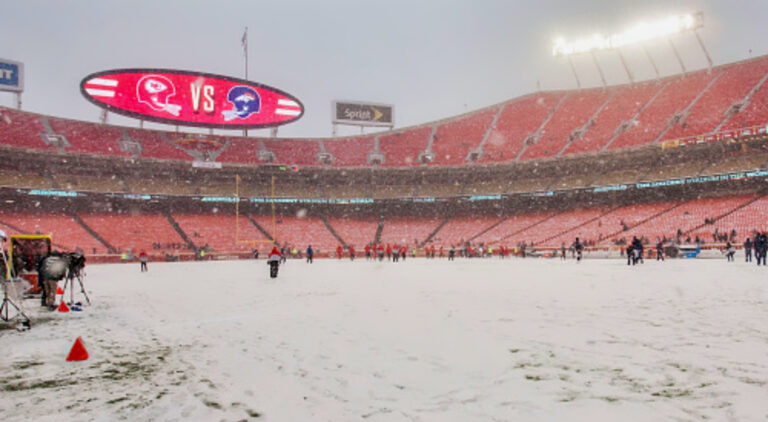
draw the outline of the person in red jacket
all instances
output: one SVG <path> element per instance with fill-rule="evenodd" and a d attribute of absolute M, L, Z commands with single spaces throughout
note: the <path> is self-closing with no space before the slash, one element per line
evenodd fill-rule
<path fill-rule="evenodd" d="M 392 247 L 392 258 L 393 262 L 397 262 L 399 261 L 400 251 L 399 253 L 400 248 L 398 244 L 396 242 Z"/>
<path fill-rule="evenodd" d="M 143 250 L 142 250 L 139 255 L 140 267 L 140 271 L 142 272 L 146 272 L 148 271 L 147 266 L 148 258 L 148 254 Z"/>
<path fill-rule="evenodd" d="M 282 258 L 282 256 L 277 247 L 273 247 L 273 248 L 268 257 L 267 262 L 270 267 L 270 277 L 275 278 L 277 277 L 279 265 Z"/>
<path fill-rule="evenodd" d="M 354 246 L 350 245 L 349 248 L 350 261 L 354 261 L 355 257 L 355 251 L 356 253 Z"/>
<path fill-rule="evenodd" d="M 403 261 L 405 261 L 407 253 L 407 247 L 405 244 L 401 246 L 399 252 L 401 257 Z"/>
<path fill-rule="evenodd" d="M 371 258 L 371 248 L 370 244 L 366 244 L 364 248 L 364 249 L 366 260 L 370 260 Z"/>
<path fill-rule="evenodd" d="M 340 244 L 336 249 L 337 258 L 340 260 L 342 258 L 343 250 L 342 246 Z"/>
<path fill-rule="evenodd" d="M 392 248 L 390 244 L 388 243 L 387 242 L 386 249 L 386 254 L 387 258 L 391 261 L 392 257 Z"/>

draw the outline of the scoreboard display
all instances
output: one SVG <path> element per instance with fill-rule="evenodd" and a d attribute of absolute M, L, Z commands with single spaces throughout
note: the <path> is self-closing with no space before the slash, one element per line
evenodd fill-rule
<path fill-rule="evenodd" d="M 214 128 L 241 129 L 272 127 L 294 122 L 304 114 L 304 106 L 297 98 L 283 91 L 262 84 L 225 76 L 181 70 L 135 69 L 118 69 L 95 73 L 87 76 L 81 82 L 81 93 L 89 101 L 111 112 L 145 120 L 178 125 Z"/>

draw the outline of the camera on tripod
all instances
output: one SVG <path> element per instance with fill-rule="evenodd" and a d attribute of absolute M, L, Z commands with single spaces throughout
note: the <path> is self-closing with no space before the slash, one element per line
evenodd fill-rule
<path fill-rule="evenodd" d="M 84 255 L 80 252 L 71 252 L 63 254 L 65 257 L 69 264 L 68 269 L 69 276 L 78 278 L 83 276 L 82 272 L 85 266 L 86 259 Z"/>

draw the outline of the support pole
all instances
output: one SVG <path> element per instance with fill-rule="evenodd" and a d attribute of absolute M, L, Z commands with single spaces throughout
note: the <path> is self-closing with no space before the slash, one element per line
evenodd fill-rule
<path fill-rule="evenodd" d="M 684 78 L 685 76 L 687 71 L 683 61 L 678 51 L 671 38 L 668 37 L 667 39 L 681 67 L 683 75 Z"/>
<path fill-rule="evenodd" d="M 700 46 L 702 50 L 703 51 L 708 63 L 708 72 L 711 72 L 713 65 L 713 63 L 707 49 L 706 48 L 697 30 L 693 31 Z"/>
<path fill-rule="evenodd" d="M 602 69 L 596 57 L 596 54 L 592 50 L 591 54 L 594 63 L 598 70 L 603 86 L 604 89 L 607 89 L 607 85 L 605 77 Z"/>
<path fill-rule="evenodd" d="M 245 32 L 243 37 L 244 59 L 245 75 L 245 79 L 248 80 L 248 36 L 247 38 L 248 32 L 248 28 L 246 25 Z M 248 136 L 248 130 L 244 128 L 243 132 L 243 136 L 246 137 Z"/>
<path fill-rule="evenodd" d="M 275 244 L 277 245 L 277 238 L 276 221 L 275 198 L 275 177 L 274 174 L 271 178 L 271 200 L 272 222 L 273 229 L 272 233 L 272 237 Z"/>
<path fill-rule="evenodd" d="M 17 109 L 20 110 L 21 110 L 22 106 L 22 96 L 21 92 L 19 92 L 16 94 L 17 98 Z"/>
<path fill-rule="evenodd" d="M 108 113 L 107 109 L 103 109 L 101 114 L 100 119 L 101 124 L 106 124 L 107 122 L 108 117 Z"/>
<path fill-rule="evenodd" d="M 578 90 L 581 90 L 581 85 L 580 80 L 570 55 L 568 57 L 568 61 L 576 81 Z"/>
<path fill-rule="evenodd" d="M 657 82 L 660 78 L 660 74 L 657 66 L 650 53 L 645 45 L 642 46 L 642 47 L 645 53 L 655 72 Z"/>
<path fill-rule="evenodd" d="M 630 85 L 634 85 L 634 78 L 632 73 L 629 67 L 623 54 L 619 48 L 616 49 L 616 50 L 630 82 Z"/>

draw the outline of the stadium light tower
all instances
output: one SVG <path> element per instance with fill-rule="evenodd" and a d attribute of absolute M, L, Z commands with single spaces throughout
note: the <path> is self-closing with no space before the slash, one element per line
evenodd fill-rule
<path fill-rule="evenodd" d="M 621 32 L 608 36 L 597 33 L 589 37 L 569 41 L 563 38 L 557 38 L 554 42 L 552 52 L 555 57 L 568 57 L 587 53 L 591 55 L 603 79 L 602 71 L 595 57 L 596 52 L 606 50 L 618 53 L 631 84 L 635 81 L 630 69 L 620 50 L 622 47 L 641 44 L 654 39 L 667 38 L 685 74 L 685 66 L 677 50 L 670 37 L 677 34 L 691 32 L 695 34 L 711 68 L 712 62 L 700 36 L 696 31 L 703 26 L 703 12 L 671 16 L 658 20 L 638 23 Z M 658 70 L 650 55 L 646 54 L 652 65 L 658 76 Z M 571 66 L 577 81 L 579 79 L 574 67 Z"/>

